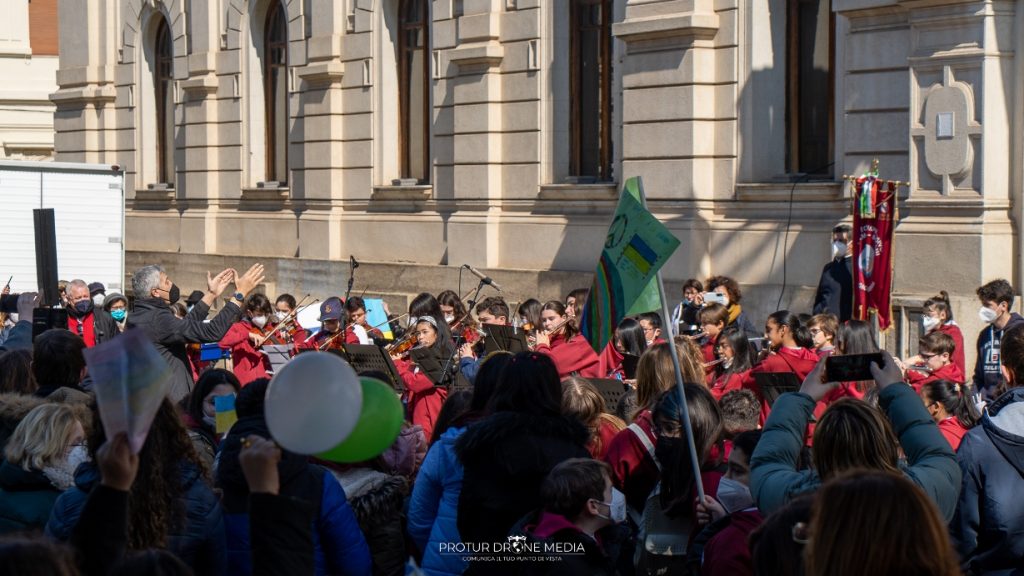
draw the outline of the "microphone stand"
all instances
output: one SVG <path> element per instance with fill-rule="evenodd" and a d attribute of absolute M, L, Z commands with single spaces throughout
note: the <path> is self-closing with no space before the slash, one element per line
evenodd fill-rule
<path fill-rule="evenodd" d="M 354 270 L 355 268 L 350 261 L 350 273 L 347 282 L 347 287 L 345 295 L 345 301 L 347 302 L 349 298 L 354 282 Z"/>
<path fill-rule="evenodd" d="M 442 384 L 446 381 L 451 379 L 449 372 L 453 359 L 458 355 L 462 340 L 464 340 L 462 330 L 454 339 L 455 348 L 454 352 L 448 357 L 442 371 L 442 376 L 443 380 L 438 384 Z M 467 300 L 468 306 L 465 315 L 459 321 L 460 326 L 470 316 L 481 291 L 486 283 L 481 278 L 471 298 Z"/>

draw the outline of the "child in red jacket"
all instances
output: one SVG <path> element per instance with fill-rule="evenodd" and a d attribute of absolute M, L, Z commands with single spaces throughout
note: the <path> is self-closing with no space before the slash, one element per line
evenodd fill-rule
<path fill-rule="evenodd" d="M 919 343 L 919 354 L 906 361 L 905 381 L 919 393 L 923 385 L 935 381 L 944 379 L 959 384 L 964 384 L 965 376 L 958 366 L 952 361 L 952 356 L 955 350 L 955 343 L 952 337 L 936 330 L 920 338 Z"/>
<path fill-rule="evenodd" d="M 701 350 L 703 355 L 706 379 L 709 387 L 713 385 L 719 372 L 717 368 L 719 364 L 716 352 L 720 335 L 728 323 L 729 313 L 727 308 L 717 303 L 710 303 L 700 310 L 699 315 L 700 326 L 705 336 L 701 345 Z"/>

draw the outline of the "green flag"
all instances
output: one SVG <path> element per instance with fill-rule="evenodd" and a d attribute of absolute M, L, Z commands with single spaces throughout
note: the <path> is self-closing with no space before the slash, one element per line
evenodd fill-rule
<path fill-rule="evenodd" d="M 660 308 L 660 293 L 657 287 L 657 273 L 681 242 L 645 208 L 642 202 L 642 184 L 637 176 L 626 182 L 616 212 L 610 227 L 581 319 L 581 331 L 598 353 L 606 346 L 618 322 L 634 310 L 650 311 Z M 639 308 L 638 299 L 653 294 L 651 302 L 646 308 Z"/>
<path fill-rule="evenodd" d="M 658 284 L 656 278 L 652 277 L 640 295 L 626 312 L 626 316 L 630 316 L 646 312 L 659 310 L 661 306 L 661 296 Z M 643 190 L 641 179 L 638 176 L 627 180 L 622 190 L 627 193 L 637 200 L 642 206 L 646 206 L 646 201 Z M 663 324 L 669 322 L 670 319 L 662 319 Z"/>

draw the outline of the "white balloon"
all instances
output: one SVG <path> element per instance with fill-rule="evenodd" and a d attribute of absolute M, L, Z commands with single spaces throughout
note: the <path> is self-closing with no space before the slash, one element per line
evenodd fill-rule
<path fill-rule="evenodd" d="M 331 449 L 345 440 L 357 425 L 362 410 L 362 387 L 356 372 L 340 357 L 332 353 L 309 352 L 298 355 L 283 367 L 272 379 L 267 389 L 265 405 L 266 422 L 273 439 L 285 449 L 300 454 L 315 454 Z"/>

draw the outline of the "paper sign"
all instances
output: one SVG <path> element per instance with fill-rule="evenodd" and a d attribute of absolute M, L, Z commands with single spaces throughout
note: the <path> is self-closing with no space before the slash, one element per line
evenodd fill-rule
<path fill-rule="evenodd" d="M 172 374 L 172 369 L 141 330 L 128 330 L 120 336 L 83 352 L 93 382 L 98 408 L 107 438 L 111 438 L 121 432 L 126 432 L 133 453 L 138 453 L 144 445 L 150 427 L 157 411 L 169 391 Z"/>
<path fill-rule="evenodd" d="M 235 407 L 235 400 L 236 398 L 234 394 L 219 396 L 214 396 L 215 412 L 215 428 L 217 434 L 225 434 L 238 419 Z"/>
<path fill-rule="evenodd" d="M 365 298 L 364 301 L 366 309 L 366 321 L 368 326 L 375 327 L 383 333 L 385 339 L 390 340 L 394 339 L 383 305 L 383 299 L 377 298 Z"/>

